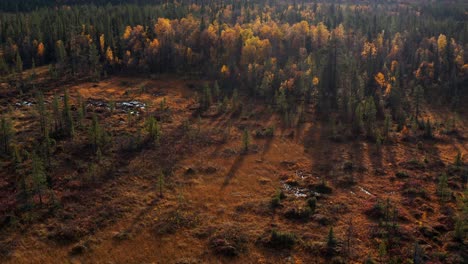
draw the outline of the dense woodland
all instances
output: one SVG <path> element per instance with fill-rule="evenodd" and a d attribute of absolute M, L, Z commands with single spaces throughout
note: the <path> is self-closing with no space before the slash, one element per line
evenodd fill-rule
<path fill-rule="evenodd" d="M 420 116 L 422 105 L 449 108 L 455 115 L 466 112 L 468 97 L 468 30 L 466 3 L 382 1 L 370 2 L 287 1 L 247 0 L 217 1 L 53 1 L 49 0 L 9 1 L 0 2 L 0 78 L 14 94 L 34 94 L 41 134 L 31 146 L 14 140 L 15 133 L 7 113 L 3 113 L 0 125 L 0 153 L 5 160 L 13 160 L 13 165 L 19 167 L 28 159 L 32 178 L 21 177 L 17 184 L 19 205 L 29 204 L 30 195 L 39 196 L 42 205 L 42 194 L 53 185 L 47 171 L 52 169 L 50 161 L 56 140 L 73 139 L 76 130 L 86 130 L 90 148 L 98 156 L 105 155 L 112 139 L 94 115 L 88 128 L 84 129 L 82 123 L 87 112 L 81 100 L 72 111 L 68 93 L 53 98 L 50 109 L 44 102 L 44 84 L 39 85 L 36 69 L 48 68 L 47 80 L 51 83 L 89 80 L 97 82 L 115 75 L 130 75 L 156 77 L 163 74 L 205 79 L 210 83 L 201 88 L 198 95 L 201 112 L 216 104 L 225 109 L 230 104 L 237 111 L 243 107 L 237 95 L 246 93 L 257 102 L 267 105 L 280 116 L 285 127 L 295 127 L 302 123 L 308 106 L 313 105 L 318 118 L 332 127 L 331 140 L 365 140 L 380 145 L 390 142 L 389 133 L 393 125 L 405 138 L 419 137 L 429 140 L 434 137 L 434 124 Z M 149 141 L 158 141 L 161 136 L 160 126 L 153 117 L 144 122 Z M 447 117 L 444 134 L 455 133 L 456 118 Z M 467 232 L 466 201 L 463 217 L 458 217 L 459 232 Z M 458 156 L 458 166 L 463 164 Z M 466 174 L 462 181 L 466 184 Z"/>

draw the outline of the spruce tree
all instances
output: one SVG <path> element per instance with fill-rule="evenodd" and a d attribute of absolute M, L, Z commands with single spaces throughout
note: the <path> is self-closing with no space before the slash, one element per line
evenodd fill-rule
<path fill-rule="evenodd" d="M 250 138 L 248 130 L 245 128 L 243 132 L 242 141 L 242 147 L 243 145 L 242 149 L 244 153 L 247 153 L 249 149 L 250 142 Z"/>
<path fill-rule="evenodd" d="M 161 130 L 159 125 L 156 119 L 152 116 L 148 118 L 146 125 L 147 130 L 148 134 L 149 137 L 152 142 L 159 143 L 159 142 L 161 135 Z"/>
<path fill-rule="evenodd" d="M 418 119 L 420 113 L 420 109 L 424 94 L 424 91 L 422 86 L 421 85 L 417 85 L 414 90 L 414 96 L 415 114 L 415 118 Z"/>
<path fill-rule="evenodd" d="M 2 153 L 6 155 L 9 155 L 11 151 L 11 142 L 13 138 L 14 134 L 14 131 L 13 126 L 10 120 L 3 116 L 0 121 L 0 153 Z"/>
<path fill-rule="evenodd" d="M 32 174 L 31 174 L 33 186 L 33 190 L 35 194 L 39 195 L 40 203 L 42 206 L 43 202 L 43 196 L 44 192 L 47 188 L 47 178 L 44 167 L 43 162 L 40 158 L 36 153 L 33 153 L 32 158 Z"/>
<path fill-rule="evenodd" d="M 63 105 L 62 116 L 64 125 L 63 128 L 64 135 L 68 137 L 73 137 L 74 135 L 74 125 L 73 118 L 71 112 L 69 98 L 68 90 L 65 90 L 65 93 L 63 99 Z"/>

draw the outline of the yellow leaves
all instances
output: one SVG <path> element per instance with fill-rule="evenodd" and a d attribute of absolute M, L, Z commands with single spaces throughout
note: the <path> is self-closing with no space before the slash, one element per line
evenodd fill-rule
<path fill-rule="evenodd" d="M 312 27 L 312 36 L 316 43 L 319 47 L 327 43 L 330 35 L 330 33 L 326 25 L 321 22 L 315 27 Z"/>
<path fill-rule="evenodd" d="M 101 36 L 100 34 L 99 40 L 101 51 L 102 52 L 104 51 L 105 43 L 105 37 L 103 33 Z"/>
<path fill-rule="evenodd" d="M 392 84 L 386 80 L 386 78 L 384 74 L 380 72 L 378 72 L 374 77 L 375 82 L 381 87 L 379 88 L 385 89 L 384 94 L 386 96 L 390 94 L 392 89 Z M 389 78 L 391 82 L 395 81 L 397 79 L 393 76 Z"/>
<path fill-rule="evenodd" d="M 43 42 L 39 43 L 37 49 L 37 53 L 38 57 L 42 57 L 41 58 L 44 56 L 45 51 L 45 47 L 43 43 L 41 43 Z"/>
<path fill-rule="evenodd" d="M 374 78 L 377 84 L 382 88 L 386 86 L 386 84 L 385 75 L 383 73 L 379 72 L 375 75 L 375 77 Z"/>
<path fill-rule="evenodd" d="M 375 44 L 371 42 L 367 42 L 367 40 L 364 44 L 363 49 L 361 53 L 361 55 L 363 58 L 374 57 L 377 55 L 377 50 Z"/>
<path fill-rule="evenodd" d="M 393 86 L 389 83 L 387 83 L 384 95 L 387 96 L 391 93 L 392 87 Z"/>
<path fill-rule="evenodd" d="M 294 87 L 294 80 L 295 82 L 294 78 L 290 78 L 290 79 L 283 81 L 280 86 L 280 90 L 292 90 Z"/>
<path fill-rule="evenodd" d="M 221 68 L 220 72 L 224 75 L 229 75 L 229 67 L 227 65 L 223 65 Z"/>
<path fill-rule="evenodd" d="M 440 34 L 437 41 L 438 46 L 438 50 L 440 54 L 444 53 L 447 45 L 447 38 L 444 34 Z"/>
<path fill-rule="evenodd" d="M 156 34 L 157 34 L 159 38 L 167 38 L 171 37 L 174 33 L 174 31 L 172 27 L 171 22 L 169 19 L 165 18 L 158 18 L 158 20 L 154 27 L 154 30 Z"/>
<path fill-rule="evenodd" d="M 339 40 L 344 40 L 345 34 L 345 30 L 343 25 L 341 24 L 340 23 L 338 27 L 334 29 L 333 33 L 335 38 Z"/>
<path fill-rule="evenodd" d="M 402 134 L 400 135 L 404 138 L 407 138 L 410 134 L 410 132 L 407 126 L 405 125 L 404 125 L 400 133 Z"/>
<path fill-rule="evenodd" d="M 106 51 L 106 59 L 107 61 L 112 63 L 114 59 L 113 52 L 111 48 L 109 46 Z"/>
<path fill-rule="evenodd" d="M 125 40 L 128 40 L 130 37 L 132 29 L 130 26 L 127 26 L 125 29 L 123 36 L 124 41 Z"/>
<path fill-rule="evenodd" d="M 250 63 L 261 63 L 263 59 L 264 60 L 268 58 L 271 50 L 271 45 L 268 39 L 261 40 L 257 37 L 253 37 L 246 40 L 242 50 L 242 63 L 246 65 Z"/>
<path fill-rule="evenodd" d="M 398 61 L 394 60 L 391 62 L 391 72 L 394 73 L 397 71 L 398 67 L 399 63 L 398 65 Z"/>
<path fill-rule="evenodd" d="M 159 40 L 157 39 L 153 39 L 153 41 L 151 41 L 150 46 L 149 46 L 152 51 L 158 51 L 159 49 Z"/>
<path fill-rule="evenodd" d="M 376 40 L 376 46 L 378 50 L 379 48 L 379 50 L 383 48 L 384 39 L 383 38 L 383 33 L 379 33 Z"/>
<path fill-rule="evenodd" d="M 466 73 L 468 73 L 468 64 L 464 64 L 462 67 L 462 71 Z"/>
<path fill-rule="evenodd" d="M 415 74 L 416 78 L 420 80 L 426 80 L 428 79 L 432 80 L 434 76 L 434 63 L 429 63 L 425 61 L 421 63 L 419 67 L 416 71 Z"/>
<path fill-rule="evenodd" d="M 314 86 L 317 86 L 319 83 L 319 78 L 315 76 L 315 78 L 314 76 L 312 82 Z"/>

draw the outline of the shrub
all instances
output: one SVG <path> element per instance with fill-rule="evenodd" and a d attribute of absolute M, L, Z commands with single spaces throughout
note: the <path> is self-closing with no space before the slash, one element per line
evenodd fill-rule
<path fill-rule="evenodd" d="M 237 256 L 242 252 L 246 250 L 246 244 L 248 240 L 246 235 L 237 228 L 231 227 L 225 230 L 221 230 L 217 232 L 211 237 L 210 242 L 210 246 L 213 251 L 217 254 L 223 255 L 229 257 L 233 257 Z"/>
<path fill-rule="evenodd" d="M 409 177 L 408 173 L 407 173 L 403 171 L 399 171 L 397 172 L 396 172 L 395 176 L 398 178 L 407 178 Z"/>
<path fill-rule="evenodd" d="M 310 207 L 306 206 L 308 207 L 302 208 L 292 208 L 285 212 L 285 217 L 289 219 L 304 220 L 308 220 L 313 213 L 313 212 Z"/>
<path fill-rule="evenodd" d="M 280 249 L 291 249 L 295 244 L 297 239 L 295 234 L 288 232 L 282 232 L 274 230 L 271 233 L 271 235 L 269 243 L 272 247 Z"/>
<path fill-rule="evenodd" d="M 324 181 L 321 182 L 321 183 L 315 186 L 315 191 L 319 193 L 325 194 L 329 194 L 332 193 L 332 188 L 328 186 L 326 182 Z"/>
<path fill-rule="evenodd" d="M 313 198 L 309 198 L 307 201 L 307 204 L 310 209 L 311 209 L 313 215 L 314 212 L 315 214 L 317 199 L 315 197 L 311 197 Z"/>
<path fill-rule="evenodd" d="M 458 167 L 462 166 L 463 164 L 462 156 L 460 151 L 459 150 L 456 156 L 454 161 L 454 165 Z"/>
<path fill-rule="evenodd" d="M 286 197 L 283 191 L 279 190 L 278 190 L 274 197 L 272 198 L 270 203 L 273 209 L 274 208 L 279 207 L 281 204 L 281 200 L 286 198 Z"/>
<path fill-rule="evenodd" d="M 354 165 L 352 161 L 345 161 L 343 165 L 343 170 L 348 171 L 349 171 L 353 170 L 354 166 Z"/>

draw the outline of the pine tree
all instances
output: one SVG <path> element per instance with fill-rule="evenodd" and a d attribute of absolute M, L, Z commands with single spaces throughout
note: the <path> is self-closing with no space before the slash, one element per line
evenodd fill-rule
<path fill-rule="evenodd" d="M 383 135 L 384 139 L 388 139 L 392 124 L 391 115 L 389 114 L 388 113 L 385 117 L 384 124 Z"/>
<path fill-rule="evenodd" d="M 15 59 L 16 65 L 16 69 L 15 67 L 16 72 L 20 78 L 23 72 L 23 62 L 19 52 L 19 50 L 16 54 L 16 61 Z"/>
<path fill-rule="evenodd" d="M 460 151 L 459 150 L 455 158 L 454 162 L 454 166 L 461 167 L 463 164 L 462 156 Z"/>
<path fill-rule="evenodd" d="M 419 244 L 417 242 L 414 244 L 413 259 L 413 263 L 416 264 L 422 264 L 423 262 L 423 251 Z"/>
<path fill-rule="evenodd" d="M 66 137 L 73 137 L 74 135 L 74 125 L 73 118 L 72 116 L 70 107 L 68 90 L 65 90 L 65 93 L 63 99 L 63 106 L 62 113 L 64 126 L 63 127 L 63 131 Z"/>
<path fill-rule="evenodd" d="M 218 101 L 220 99 L 220 95 L 221 93 L 220 88 L 218 82 L 219 81 L 215 81 L 213 85 L 213 96 L 216 101 Z"/>
<path fill-rule="evenodd" d="M 415 118 L 418 119 L 420 112 L 420 107 L 423 99 L 424 93 L 423 87 L 421 85 L 417 85 L 414 90 L 414 95 L 415 113 Z"/>
<path fill-rule="evenodd" d="M 0 121 L 0 153 L 2 153 L 6 155 L 9 155 L 11 151 L 11 142 L 13 138 L 14 134 L 14 131 L 13 126 L 10 120 L 5 117 L 2 117 Z"/>
<path fill-rule="evenodd" d="M 380 263 L 384 263 L 384 260 L 387 254 L 387 247 L 384 241 L 382 241 L 379 245 L 378 253 L 379 255 Z"/>
<path fill-rule="evenodd" d="M 242 149 L 244 153 L 247 153 L 249 149 L 250 142 L 250 138 L 248 130 L 245 128 L 243 132 L 242 141 L 243 148 Z"/>
<path fill-rule="evenodd" d="M 78 94 L 77 103 L 78 106 L 77 111 L 77 123 L 78 127 L 82 128 L 83 126 L 83 121 L 85 117 L 86 109 L 86 107 L 83 101 L 81 94 Z M 113 104 L 109 103 L 111 110 L 111 114 L 112 112 L 112 105 Z"/>
<path fill-rule="evenodd" d="M 429 139 L 433 138 L 432 125 L 429 119 L 427 119 L 425 124 L 424 127 L 424 137 Z"/>
<path fill-rule="evenodd" d="M 100 78 L 100 69 L 101 67 L 99 61 L 99 53 L 95 44 L 91 44 L 89 48 L 89 62 L 90 72 L 93 77 L 94 82 L 95 81 L 98 81 Z"/>
<path fill-rule="evenodd" d="M 37 103 L 36 107 L 38 115 L 40 126 L 40 128 L 41 134 L 43 138 L 47 138 L 49 135 L 49 127 L 48 121 L 49 123 L 48 113 L 45 105 L 43 93 L 39 91 L 36 96 Z"/>
<path fill-rule="evenodd" d="M 55 94 L 54 93 L 52 104 L 52 109 L 54 120 L 54 132 L 56 133 L 61 132 L 63 128 L 62 121 L 62 116 L 60 112 L 59 100 L 57 95 Z"/>
<path fill-rule="evenodd" d="M 4 56 L 2 55 L 0 55 L 0 74 L 4 75 L 6 76 L 9 72 L 9 67 L 5 60 Z"/>
<path fill-rule="evenodd" d="M 439 177 L 437 189 L 437 193 L 440 197 L 442 201 L 447 201 L 449 198 L 450 194 L 450 190 L 448 185 L 448 181 L 447 174 L 444 173 Z"/>
<path fill-rule="evenodd" d="M 102 129 L 98 121 L 96 114 L 94 114 L 92 119 L 92 123 L 89 129 L 88 136 L 91 145 L 95 154 L 98 151 L 96 150 L 101 149 L 101 151 L 108 142 L 108 136 L 106 132 Z"/>
<path fill-rule="evenodd" d="M 200 104 L 203 110 L 207 110 L 210 106 L 212 103 L 212 97 L 210 88 L 206 83 L 203 87 L 203 93 L 200 99 L 202 99 L 201 100 Z"/>
<path fill-rule="evenodd" d="M 160 171 L 158 174 L 158 183 L 159 195 L 162 199 L 163 195 L 163 190 L 165 182 L 164 180 L 164 176 L 163 172 Z"/>
<path fill-rule="evenodd" d="M 376 118 L 377 111 L 376 106 L 374 100 L 374 98 L 370 96 L 366 99 L 365 104 L 365 111 L 364 115 L 366 128 L 366 132 L 368 137 L 374 137 L 374 133 Z"/>
<path fill-rule="evenodd" d="M 330 227 L 329 232 L 327 238 L 327 242 L 326 242 L 328 254 L 331 255 L 333 255 L 335 252 L 335 248 L 337 244 L 337 241 L 334 235 L 333 228 L 334 227 Z"/>
<path fill-rule="evenodd" d="M 159 143 L 159 142 L 161 135 L 161 130 L 159 125 L 156 119 L 152 116 L 148 118 L 146 125 L 147 130 L 148 134 L 149 137 L 152 142 Z"/>
<path fill-rule="evenodd" d="M 31 176 L 33 185 L 33 189 L 35 194 L 39 195 L 40 203 L 42 206 L 43 202 L 43 194 L 44 192 L 47 188 L 47 178 L 42 160 L 40 158 L 37 154 L 33 153 L 32 158 L 32 172 Z"/>

